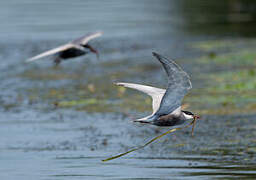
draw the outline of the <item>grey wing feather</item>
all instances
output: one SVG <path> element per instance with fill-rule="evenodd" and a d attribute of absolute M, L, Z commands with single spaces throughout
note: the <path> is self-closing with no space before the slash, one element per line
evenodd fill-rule
<path fill-rule="evenodd" d="M 190 79 L 186 72 L 185 72 L 173 61 L 169 60 L 166 58 L 156 53 L 152 53 L 160 62 L 163 66 L 167 74 L 168 78 L 168 86 L 165 94 L 161 101 L 160 106 L 157 112 L 155 113 L 157 116 L 170 114 L 171 113 L 175 110 L 181 106 L 182 101 L 184 97 L 192 86 Z"/>
<path fill-rule="evenodd" d="M 147 94 L 152 97 L 152 103 L 153 113 L 155 113 L 158 109 L 163 96 L 164 96 L 165 90 L 163 89 L 153 87 L 144 85 L 137 84 L 131 83 L 127 83 L 119 82 L 115 84 L 121 86 L 122 86 L 138 90 L 139 91 L 143 92 Z"/>
<path fill-rule="evenodd" d="M 71 42 L 71 43 L 78 44 L 86 45 L 89 41 L 102 35 L 104 33 L 102 32 L 97 32 L 93 33 L 87 34 L 79 38 L 72 41 Z"/>

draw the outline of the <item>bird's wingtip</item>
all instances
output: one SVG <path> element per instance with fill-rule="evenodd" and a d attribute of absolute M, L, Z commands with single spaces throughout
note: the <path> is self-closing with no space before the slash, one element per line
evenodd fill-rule
<path fill-rule="evenodd" d="M 158 58 L 162 56 L 161 55 L 155 52 L 152 52 L 152 55 Z"/>
<path fill-rule="evenodd" d="M 153 56 L 157 58 L 157 59 L 161 61 L 161 59 L 168 59 L 162 55 L 158 54 L 160 53 L 152 52 Z"/>
<path fill-rule="evenodd" d="M 113 82 L 114 85 L 120 86 L 124 86 L 123 83 L 119 82 Z"/>
<path fill-rule="evenodd" d="M 95 34 L 99 35 L 97 36 L 101 36 L 105 33 L 102 31 L 96 31 Z"/>
<path fill-rule="evenodd" d="M 35 60 L 33 59 L 29 58 L 31 59 L 27 59 L 26 58 L 25 63 L 29 63 Z"/>
<path fill-rule="evenodd" d="M 155 52 L 152 52 L 153 56 L 157 58 L 161 63 L 172 62 L 170 63 L 174 64 L 178 66 L 172 59 L 166 57 Z"/>
<path fill-rule="evenodd" d="M 159 55 L 155 52 L 152 52 L 153 56 Z"/>

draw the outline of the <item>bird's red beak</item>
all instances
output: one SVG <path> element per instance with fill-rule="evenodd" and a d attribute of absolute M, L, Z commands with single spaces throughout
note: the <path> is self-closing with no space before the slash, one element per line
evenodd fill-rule
<path fill-rule="evenodd" d="M 98 51 L 91 46 L 87 45 L 91 52 L 96 54 L 96 55 L 99 60 L 99 55 Z"/>
<path fill-rule="evenodd" d="M 194 119 L 200 119 L 200 116 L 196 115 L 194 115 Z"/>

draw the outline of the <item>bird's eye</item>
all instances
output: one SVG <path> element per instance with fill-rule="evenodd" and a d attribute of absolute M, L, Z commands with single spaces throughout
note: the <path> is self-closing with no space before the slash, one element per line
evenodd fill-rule
<path fill-rule="evenodd" d="M 194 115 L 194 114 L 188 111 L 182 111 L 186 114 L 189 115 Z"/>

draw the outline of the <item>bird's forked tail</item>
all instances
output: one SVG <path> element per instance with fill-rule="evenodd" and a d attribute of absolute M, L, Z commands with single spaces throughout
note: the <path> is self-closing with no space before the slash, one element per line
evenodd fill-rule
<path fill-rule="evenodd" d="M 134 120 L 133 122 L 146 123 L 153 124 L 153 123 L 157 118 L 158 120 L 158 116 L 156 115 L 152 115 L 142 118 Z"/>

